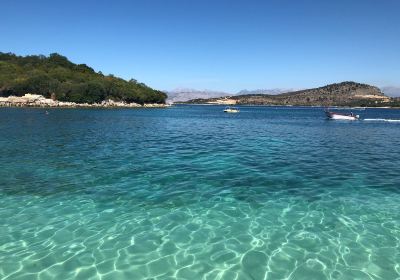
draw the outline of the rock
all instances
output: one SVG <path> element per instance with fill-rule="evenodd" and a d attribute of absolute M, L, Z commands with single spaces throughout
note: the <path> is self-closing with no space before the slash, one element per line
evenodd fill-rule
<path fill-rule="evenodd" d="M 51 98 L 45 98 L 44 96 L 35 94 L 28 93 L 23 96 L 19 97 L 15 96 L 4 97 L 0 97 L 0 107 L 68 107 L 75 108 L 73 107 L 103 108 L 115 107 L 122 108 L 162 108 L 170 106 L 165 104 L 146 104 L 142 105 L 135 103 L 127 103 L 123 101 L 115 101 L 110 99 L 102 101 L 101 103 L 93 103 L 95 104 L 68 102 L 58 101 Z"/>

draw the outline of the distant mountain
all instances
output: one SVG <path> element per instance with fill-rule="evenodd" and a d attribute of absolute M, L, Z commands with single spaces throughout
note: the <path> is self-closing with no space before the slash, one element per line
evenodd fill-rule
<path fill-rule="evenodd" d="M 224 92 L 208 90 L 199 90 L 191 89 L 180 88 L 170 91 L 166 91 L 166 92 L 168 96 L 167 102 L 169 103 L 174 102 L 183 102 L 188 101 L 194 99 L 202 99 L 215 98 L 224 96 L 233 95 L 232 94 Z"/>
<path fill-rule="evenodd" d="M 381 87 L 382 92 L 383 92 L 387 95 L 393 97 L 400 97 L 400 87 L 388 86 L 384 87 Z"/>
<path fill-rule="evenodd" d="M 299 89 L 293 89 L 275 88 L 273 89 L 265 89 L 247 90 L 243 90 L 239 91 L 236 95 L 251 95 L 260 94 L 275 95 L 283 93 L 293 92 Z"/>
<path fill-rule="evenodd" d="M 279 89 L 281 88 L 270 89 L 242 90 L 237 93 L 231 93 L 219 91 L 207 90 L 199 90 L 193 89 L 180 88 L 170 91 L 164 91 L 167 93 L 168 97 L 167 101 L 171 103 L 172 102 L 184 102 L 195 99 L 203 99 L 216 98 L 228 96 L 239 95 L 260 94 L 264 94 L 275 95 L 295 91 L 295 89 Z"/>
<path fill-rule="evenodd" d="M 384 95 L 380 89 L 374 86 L 352 82 L 341 82 L 343 83 L 332 84 L 317 88 L 302 90 L 274 95 L 272 94 L 245 94 L 222 98 L 200 99 L 191 100 L 186 103 L 231 104 L 269 105 L 270 105 L 325 106 L 385 106 L 394 100 Z"/>

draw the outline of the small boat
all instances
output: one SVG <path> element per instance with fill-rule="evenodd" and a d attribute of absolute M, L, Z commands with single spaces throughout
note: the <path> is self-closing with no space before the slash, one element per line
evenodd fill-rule
<path fill-rule="evenodd" d="M 359 120 L 359 115 L 355 115 L 351 112 L 350 114 L 346 114 L 333 112 L 327 110 L 325 113 L 328 119 L 337 120 Z"/>
<path fill-rule="evenodd" d="M 224 110 L 225 113 L 239 113 L 240 111 L 238 108 L 234 107 L 226 107 Z"/>

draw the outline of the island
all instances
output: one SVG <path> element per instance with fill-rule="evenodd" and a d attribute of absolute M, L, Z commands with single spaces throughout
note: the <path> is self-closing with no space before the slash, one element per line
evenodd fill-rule
<path fill-rule="evenodd" d="M 201 99 L 194 99 L 180 103 L 191 104 L 244 105 L 299 106 L 341 106 L 374 107 L 400 107 L 400 102 L 399 98 L 392 98 L 387 96 L 377 87 L 365 84 L 349 81 L 327 85 L 322 87 L 282 93 L 274 95 L 270 94 L 255 94 L 233 95 L 215 98 Z"/>
<path fill-rule="evenodd" d="M 103 75 L 85 64 L 75 64 L 62 55 L 55 53 L 46 56 L 42 55 L 18 56 L 12 53 L 0 53 L 0 106 L 12 106 L 23 107 L 27 106 L 38 107 L 159 107 L 167 107 L 165 103 L 167 96 L 164 92 L 153 89 L 148 86 L 133 79 L 127 80 L 110 75 Z"/>

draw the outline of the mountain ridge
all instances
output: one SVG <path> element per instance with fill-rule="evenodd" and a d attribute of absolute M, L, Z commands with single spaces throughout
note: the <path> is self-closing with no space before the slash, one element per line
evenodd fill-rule
<path fill-rule="evenodd" d="M 200 90 L 188 88 L 178 88 L 171 91 L 163 91 L 168 95 L 167 102 L 183 102 L 188 101 L 192 99 L 203 98 L 201 99 L 214 98 L 230 95 L 232 95 L 230 93 L 219 91 L 210 90 L 204 89 L 206 90 Z"/>
<path fill-rule="evenodd" d="M 383 92 L 389 96 L 392 97 L 400 97 L 400 87 L 392 86 L 384 86 L 386 87 L 381 87 L 382 92 Z"/>
<path fill-rule="evenodd" d="M 389 104 L 393 101 L 390 97 L 386 96 L 378 87 L 346 80 L 345 82 L 331 84 L 320 87 L 289 92 L 281 93 L 276 95 L 268 94 L 254 94 L 234 95 L 223 97 L 224 98 L 198 99 L 190 100 L 185 103 L 194 104 L 203 103 L 210 104 L 266 105 L 281 105 L 304 106 L 383 106 Z"/>
<path fill-rule="evenodd" d="M 297 89 L 289 88 L 283 88 L 261 89 L 250 90 L 244 89 L 236 93 L 231 93 L 223 91 L 205 89 L 201 90 L 189 88 L 178 88 L 170 91 L 164 91 L 168 96 L 167 102 L 185 102 L 194 99 L 199 99 L 216 98 L 220 97 L 229 96 L 249 94 L 269 94 L 273 95 L 294 91 Z"/>

